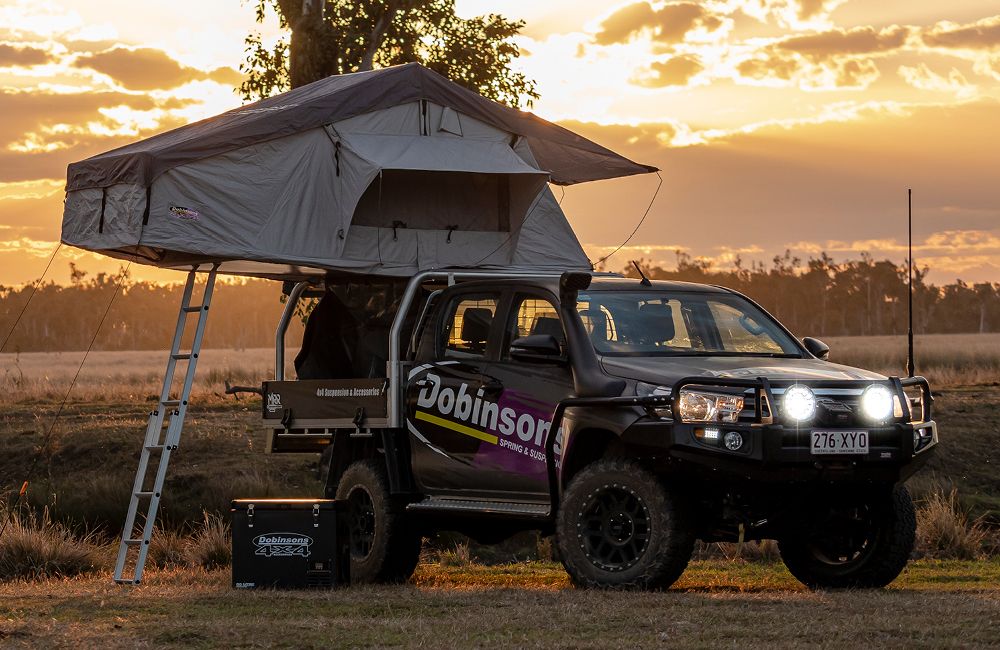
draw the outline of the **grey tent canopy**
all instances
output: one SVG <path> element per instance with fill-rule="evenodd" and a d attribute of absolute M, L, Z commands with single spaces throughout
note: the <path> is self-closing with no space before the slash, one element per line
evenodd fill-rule
<path fill-rule="evenodd" d="M 537 270 L 589 268 L 589 262 L 547 183 L 564 185 L 655 171 L 536 116 L 492 102 L 415 63 L 333 77 L 69 165 L 61 241 L 88 250 L 166 268 L 221 263 L 220 272 L 287 279 L 331 271 L 407 276 L 424 269 L 467 267 Z"/>

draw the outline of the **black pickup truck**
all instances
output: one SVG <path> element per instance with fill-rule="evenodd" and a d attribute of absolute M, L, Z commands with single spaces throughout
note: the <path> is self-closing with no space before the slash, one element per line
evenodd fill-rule
<path fill-rule="evenodd" d="M 903 482 L 924 463 L 938 442 L 930 389 L 924 378 L 899 379 L 829 362 L 829 348 L 814 338 L 799 340 L 749 298 L 726 288 L 677 282 L 653 282 L 599 274 L 517 275 L 433 271 L 382 290 L 379 309 L 350 332 L 326 330 L 314 316 L 305 330 L 314 347 L 324 340 L 328 371 L 290 382 L 283 379 L 284 328 L 298 298 L 318 289 L 300 283 L 291 293 L 279 333 L 278 378 L 263 385 L 263 410 L 272 452 L 318 452 L 329 464 L 326 495 L 349 501 L 353 577 L 356 582 L 407 580 L 417 564 L 422 536 L 437 530 L 458 530 L 483 543 L 498 542 L 523 529 L 555 534 L 560 558 L 577 586 L 665 588 L 685 570 L 695 542 L 777 539 L 784 564 L 811 588 L 881 587 L 894 580 L 906 564 L 914 543 L 914 507 Z M 340 321 L 358 312 L 341 303 L 324 310 Z M 320 304 L 337 301 L 328 283 Z"/>

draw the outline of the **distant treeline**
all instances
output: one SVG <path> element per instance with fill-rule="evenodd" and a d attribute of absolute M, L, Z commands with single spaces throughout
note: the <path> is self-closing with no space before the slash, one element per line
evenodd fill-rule
<path fill-rule="evenodd" d="M 718 270 L 709 263 L 678 252 L 676 269 L 641 264 L 645 273 L 653 279 L 671 279 L 725 285 L 751 296 L 800 336 L 905 334 L 907 308 L 906 269 L 889 261 L 876 261 L 866 255 L 859 260 L 835 264 L 826 254 L 804 261 L 787 254 L 775 258 L 770 266 L 758 263 L 747 268 L 738 260 L 733 270 Z M 92 276 L 73 267 L 71 285 L 41 284 L 3 352 L 86 350 L 121 276 L 102 273 Z M 95 350 L 162 349 L 170 346 L 183 286 L 131 281 L 127 277 L 96 340 Z M 205 339 L 205 347 L 240 349 L 273 346 L 275 327 L 282 308 L 280 283 L 263 279 L 218 283 Z M 939 287 L 925 282 L 927 269 L 920 269 L 914 276 L 914 320 L 916 333 L 1000 332 L 1000 283 L 967 284 L 960 281 Z M 5 338 L 32 289 L 0 287 L 0 335 Z M 289 346 L 296 345 L 302 334 L 298 322 L 289 331 Z M 624 274 L 636 276 L 631 265 Z"/>
<path fill-rule="evenodd" d="M 675 270 L 639 263 L 650 279 L 666 279 L 715 284 L 738 290 L 754 299 L 799 336 L 836 336 L 902 334 L 907 331 L 907 268 L 887 260 L 877 261 L 865 253 L 859 260 L 836 263 L 825 253 L 805 261 L 788 253 L 773 258 L 771 265 L 756 262 L 747 268 L 739 258 L 731 270 L 716 269 L 710 261 L 699 260 L 679 251 Z M 927 269 L 914 269 L 914 332 L 919 333 L 980 333 L 1000 331 L 1000 283 L 981 283 L 970 285 L 960 280 L 943 286 L 926 283 Z M 633 278 L 637 275 L 631 265 L 622 271 Z"/>
<path fill-rule="evenodd" d="M 86 350 L 122 276 L 102 273 L 91 276 L 73 267 L 70 286 L 48 283 L 40 286 L 3 351 L 9 352 Z M 115 299 L 95 342 L 94 350 L 168 349 L 174 333 L 183 286 L 138 282 L 126 278 L 119 295 Z M 282 283 L 266 280 L 217 282 L 204 341 L 204 347 L 240 349 L 273 345 L 275 328 L 283 306 L 280 301 Z M 0 336 L 6 337 L 30 293 L 30 286 L 15 288 L 0 287 Z M 193 333 L 196 316 L 191 314 L 187 333 Z M 289 346 L 295 336 L 301 337 L 301 328 L 289 335 Z M 194 299 L 200 296 L 200 283 Z"/>

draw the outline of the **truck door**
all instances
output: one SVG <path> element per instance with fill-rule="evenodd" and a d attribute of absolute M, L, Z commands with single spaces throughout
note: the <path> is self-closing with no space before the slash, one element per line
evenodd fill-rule
<path fill-rule="evenodd" d="M 483 430 L 479 422 L 483 391 L 483 373 L 501 341 L 502 328 L 494 323 L 500 307 L 501 291 L 472 291 L 452 293 L 437 314 L 426 323 L 415 364 L 406 381 L 406 425 L 411 437 L 412 465 L 416 481 L 421 488 L 432 493 L 466 493 L 477 486 L 477 461 L 482 446 L 492 446 L 496 438 L 492 432 Z"/>
<path fill-rule="evenodd" d="M 572 376 L 568 363 L 526 362 L 511 359 L 508 351 L 512 340 L 534 334 L 548 334 L 554 336 L 565 350 L 565 338 L 553 297 L 540 293 L 515 293 L 506 312 L 503 336 L 496 360 L 489 365 L 484 374 L 484 404 L 490 404 L 491 418 L 495 408 L 497 425 L 494 429 L 497 438 L 496 445 L 488 449 L 490 456 L 482 459 L 477 482 L 500 498 L 505 493 L 510 493 L 512 499 L 536 498 L 541 501 L 549 500 L 545 446 L 550 433 L 551 418 L 556 404 L 572 393 Z M 485 423 L 491 426 L 492 418 Z"/>

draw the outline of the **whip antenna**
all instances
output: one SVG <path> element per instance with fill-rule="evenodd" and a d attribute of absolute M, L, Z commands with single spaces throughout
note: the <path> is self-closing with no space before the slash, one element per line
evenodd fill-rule
<path fill-rule="evenodd" d="M 610 253 L 599 260 L 594 265 L 595 268 L 600 265 L 624 247 L 634 236 L 642 225 L 649 213 L 656 199 L 662 185 L 662 175 L 657 171 L 658 184 L 655 190 L 648 206 L 632 232 L 621 244 Z"/>
<path fill-rule="evenodd" d="M 913 318 L 913 262 L 912 239 L 912 189 L 908 189 L 908 342 L 907 365 L 906 370 L 909 377 L 913 377 L 915 373 Z"/>

